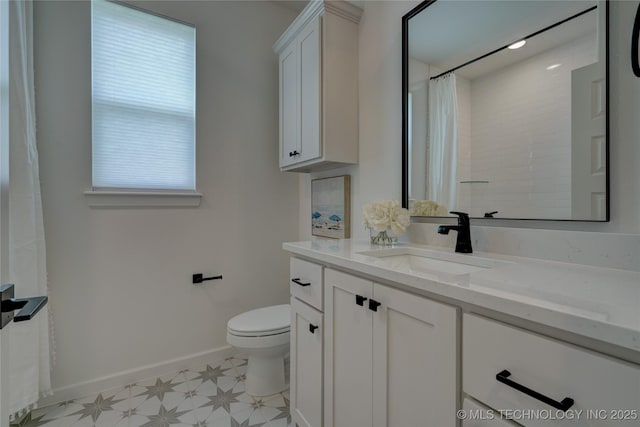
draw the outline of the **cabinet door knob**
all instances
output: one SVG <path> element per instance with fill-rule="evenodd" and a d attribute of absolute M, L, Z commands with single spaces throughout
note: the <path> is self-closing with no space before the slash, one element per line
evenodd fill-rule
<path fill-rule="evenodd" d="M 560 402 L 554 400 L 525 386 L 508 379 L 511 374 L 508 370 L 504 370 L 496 374 L 496 380 L 533 398 L 564 412 L 565 412 L 574 404 L 574 400 L 568 397 L 566 397 Z"/>
<path fill-rule="evenodd" d="M 309 324 L 309 330 L 312 334 L 315 333 L 315 330 L 318 329 L 319 326 L 311 324 Z"/>
<path fill-rule="evenodd" d="M 297 152 L 297 150 L 294 150 L 291 154 L 293 156 L 299 155 L 301 153 Z"/>
<path fill-rule="evenodd" d="M 361 295 L 357 295 L 355 296 L 356 302 L 356 304 L 363 307 L 364 301 L 368 300 L 366 299 L 368 298 Z"/>
<path fill-rule="evenodd" d="M 381 303 L 372 299 L 370 299 L 369 302 L 369 309 L 372 311 L 377 312 L 377 308 L 381 305 Z"/>
<path fill-rule="evenodd" d="M 300 286 L 307 287 L 305 286 L 309 286 L 312 284 L 309 282 L 305 283 L 301 282 L 301 279 L 299 278 L 298 278 L 291 279 L 292 282 L 299 285 Z"/>

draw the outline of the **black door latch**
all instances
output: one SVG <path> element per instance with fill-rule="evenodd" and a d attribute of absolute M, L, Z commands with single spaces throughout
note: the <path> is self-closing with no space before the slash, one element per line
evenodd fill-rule
<path fill-rule="evenodd" d="M 13 321 L 18 322 L 30 320 L 45 306 L 48 300 L 48 296 L 42 296 L 18 299 L 14 298 L 15 292 L 15 288 L 13 284 L 9 284 L 0 286 L 0 309 L 1 315 L 0 330 Z M 17 310 L 21 310 L 17 314 L 13 313 Z"/>

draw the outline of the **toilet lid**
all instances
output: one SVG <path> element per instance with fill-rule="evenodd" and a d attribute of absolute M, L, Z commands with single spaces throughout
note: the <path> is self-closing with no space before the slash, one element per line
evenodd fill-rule
<path fill-rule="evenodd" d="M 230 334 L 241 336 L 258 336 L 273 335 L 288 332 L 290 328 L 290 321 L 291 313 L 289 304 L 271 306 L 253 310 L 237 315 L 228 321 L 228 330 Z"/>

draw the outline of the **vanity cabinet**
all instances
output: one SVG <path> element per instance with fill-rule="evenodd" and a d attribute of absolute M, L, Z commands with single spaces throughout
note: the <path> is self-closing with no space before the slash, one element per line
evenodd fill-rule
<path fill-rule="evenodd" d="M 279 56 L 279 165 L 282 171 L 308 172 L 357 163 L 358 147 L 358 100 L 357 85 L 358 41 L 358 24 L 362 10 L 344 1 L 322 2 L 309 2 L 309 4 L 274 45 L 274 50 Z"/>
<path fill-rule="evenodd" d="M 406 427 L 423 425 L 441 427 L 456 426 L 457 388 L 457 312 L 456 308 L 345 273 L 325 268 L 325 325 L 324 356 L 325 360 L 324 423 L 325 427 L 372 426 Z"/>
<path fill-rule="evenodd" d="M 510 264 L 466 276 L 469 281 L 454 284 L 424 271 L 414 272 L 408 265 L 382 262 L 381 258 L 369 255 L 373 249 L 368 242 L 318 240 L 311 242 L 285 243 L 284 248 L 301 259 L 292 258 L 292 274 L 299 275 L 304 286 L 291 287 L 297 294 L 293 309 L 305 303 L 294 327 L 301 331 L 317 322 L 322 332 L 322 363 L 318 361 L 318 344 L 308 343 L 310 365 L 322 364 L 322 382 L 317 386 L 317 367 L 313 379 L 305 379 L 305 387 L 320 386 L 323 398 L 308 398 L 322 407 L 322 425 L 328 427 L 416 427 L 542 427 L 613 427 L 640 426 L 640 354 L 637 343 L 640 339 L 640 317 L 635 306 L 639 273 L 519 258 L 503 259 Z M 590 291 L 579 298 L 555 299 L 555 295 L 565 297 L 572 289 Z M 402 245 L 398 251 L 410 254 L 427 253 L 426 249 Z M 292 372 L 292 387 L 302 388 L 302 373 Z M 468 261 L 466 256 L 442 252 L 443 257 Z M 562 286 L 557 293 L 549 293 L 549 287 Z M 541 289 L 537 295 L 530 290 L 539 283 Z M 391 248 L 379 250 L 381 255 L 396 251 Z M 598 311 L 583 310 L 585 302 Z M 302 348 L 296 357 L 302 367 Z M 530 274 L 539 271 L 541 276 L 531 279 Z M 507 283 L 514 288 L 505 293 Z"/>
<path fill-rule="evenodd" d="M 515 418 L 516 422 L 528 427 L 547 426 L 587 426 L 591 427 L 620 426 L 640 426 L 640 367 L 566 343 L 548 338 L 472 314 L 464 314 L 463 319 L 463 391 L 468 395 L 496 410 L 505 409 L 533 414 L 541 412 L 541 416 Z M 553 407 L 553 402 L 545 403 L 525 392 L 516 390 L 516 383 L 559 403 L 571 404 L 568 413 Z M 575 419 L 562 419 L 566 413 Z M 555 417 L 548 418 L 545 411 L 549 411 Z"/>
<path fill-rule="evenodd" d="M 290 264 L 291 317 L 290 372 L 290 411 L 293 424 L 302 427 L 322 427 L 323 407 L 322 403 L 323 393 L 323 315 L 322 311 L 323 303 L 323 267 L 318 264 L 291 257 Z"/>

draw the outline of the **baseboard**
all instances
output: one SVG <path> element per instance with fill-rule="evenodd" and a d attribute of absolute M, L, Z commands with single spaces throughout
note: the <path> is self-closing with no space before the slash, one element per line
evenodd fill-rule
<path fill-rule="evenodd" d="M 230 345 L 206 351 L 137 368 L 94 379 L 89 381 L 74 384 L 53 390 L 53 394 L 39 400 L 38 406 L 42 407 L 88 396 L 98 393 L 125 386 L 134 382 L 194 367 L 208 363 L 209 364 L 220 362 L 234 353 L 234 349 Z"/>

